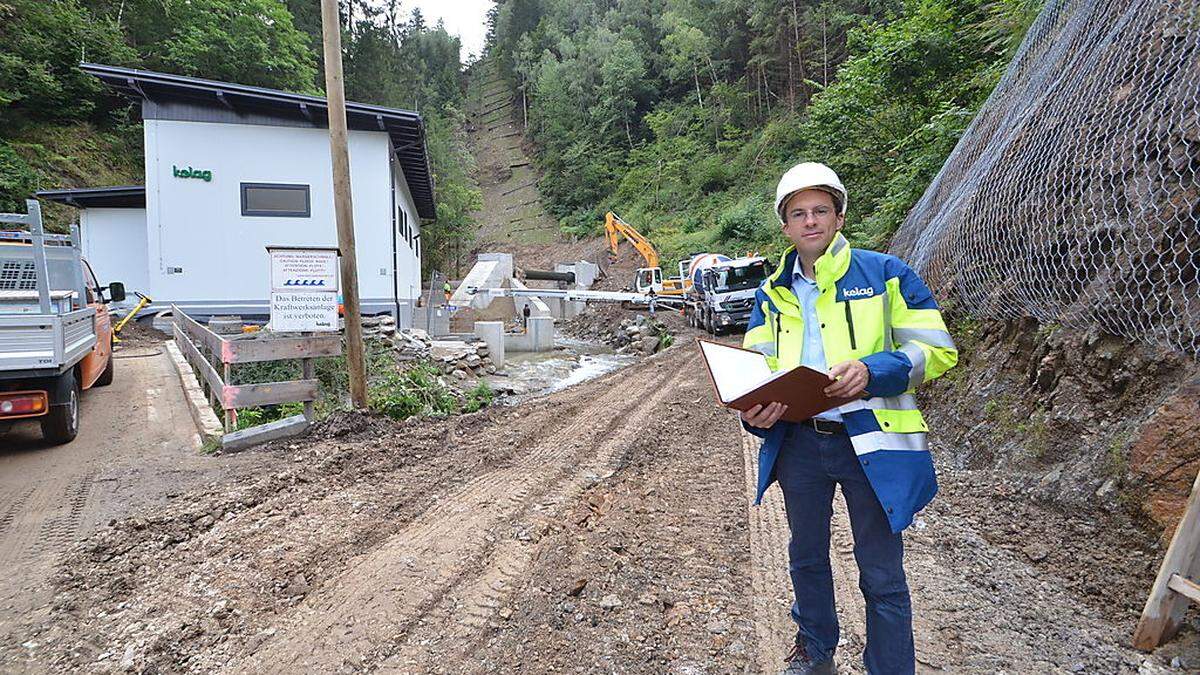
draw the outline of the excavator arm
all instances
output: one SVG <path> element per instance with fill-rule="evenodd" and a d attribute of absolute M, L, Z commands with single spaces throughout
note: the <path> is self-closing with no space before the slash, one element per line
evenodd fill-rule
<path fill-rule="evenodd" d="M 607 212 L 605 220 L 606 239 L 611 253 L 615 256 L 618 252 L 619 236 L 624 236 L 644 258 L 647 267 L 659 267 L 659 257 L 658 253 L 649 240 L 632 227 L 623 221 L 615 213 Z"/>

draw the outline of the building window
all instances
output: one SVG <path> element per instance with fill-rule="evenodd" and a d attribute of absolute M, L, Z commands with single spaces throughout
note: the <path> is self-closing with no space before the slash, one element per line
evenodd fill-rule
<path fill-rule="evenodd" d="M 310 190 L 309 185 L 291 184 L 241 183 L 241 212 L 243 216 L 306 217 L 311 217 Z"/>
<path fill-rule="evenodd" d="M 412 243 L 412 233 L 408 221 L 406 212 L 400 209 L 398 212 L 401 236 L 410 247 Z"/>

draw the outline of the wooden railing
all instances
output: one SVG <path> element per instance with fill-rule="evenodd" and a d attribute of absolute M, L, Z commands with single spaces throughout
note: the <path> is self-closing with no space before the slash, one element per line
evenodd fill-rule
<path fill-rule="evenodd" d="M 224 410 L 224 425 L 227 433 L 233 429 L 237 409 L 293 402 L 304 402 L 305 417 L 311 421 L 313 414 L 313 402 L 318 398 L 319 386 L 314 376 L 312 359 L 341 354 L 341 338 L 337 333 L 297 337 L 274 337 L 261 335 L 229 338 L 215 333 L 189 316 L 176 306 L 172 305 L 174 338 L 186 359 L 199 373 L 207 385 L 213 400 Z M 232 364 L 296 359 L 301 360 L 302 380 L 249 384 L 230 384 Z M 218 371 L 213 363 L 220 363 L 222 370 Z M 204 350 L 211 354 L 211 359 L 205 356 Z"/>

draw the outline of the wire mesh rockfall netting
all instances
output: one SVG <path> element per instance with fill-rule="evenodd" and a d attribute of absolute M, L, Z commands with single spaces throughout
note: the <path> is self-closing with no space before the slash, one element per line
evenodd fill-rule
<path fill-rule="evenodd" d="M 1200 0 L 1049 0 L 996 88 L 894 238 L 891 251 L 908 261 L 941 296 L 976 316 L 991 318 L 1035 317 L 1041 321 L 1100 328 L 1129 338 L 1200 355 Z"/>

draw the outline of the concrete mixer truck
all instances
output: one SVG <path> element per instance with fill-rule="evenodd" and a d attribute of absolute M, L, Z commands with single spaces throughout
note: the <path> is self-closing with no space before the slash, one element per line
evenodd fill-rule
<path fill-rule="evenodd" d="M 768 274 L 768 261 L 760 256 L 750 256 L 733 259 L 721 254 L 709 253 L 694 254 L 686 263 L 686 273 L 681 275 L 689 281 L 684 310 L 690 325 L 701 328 L 714 335 L 729 332 L 747 326 L 752 309 L 756 289 Z M 685 263 L 681 262 L 681 274 L 684 270 Z"/>

